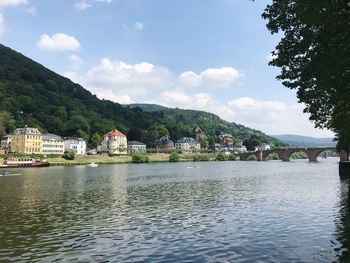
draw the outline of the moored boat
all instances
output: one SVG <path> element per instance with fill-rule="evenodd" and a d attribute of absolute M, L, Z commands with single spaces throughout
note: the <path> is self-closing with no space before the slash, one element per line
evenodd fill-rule
<path fill-rule="evenodd" d="M 98 163 L 97 165 L 94 161 L 93 163 L 90 163 L 86 166 L 91 167 L 98 167 Z"/>
<path fill-rule="evenodd" d="M 6 157 L 8 158 L 4 158 L 4 160 L 2 164 L 1 163 L 0 168 L 17 168 L 36 167 L 42 167 L 49 166 L 49 164 L 46 160 L 34 159 L 30 157 Z"/>

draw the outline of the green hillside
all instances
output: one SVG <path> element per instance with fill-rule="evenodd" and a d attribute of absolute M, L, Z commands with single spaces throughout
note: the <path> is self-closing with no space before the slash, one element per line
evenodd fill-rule
<path fill-rule="evenodd" d="M 167 134 L 174 140 L 184 136 L 193 136 L 193 128 L 200 127 L 208 135 L 211 142 L 216 141 L 216 136 L 222 132 L 230 133 L 242 139 L 254 139 L 265 143 L 279 142 L 259 131 L 253 130 L 238 124 L 226 122 L 215 115 L 205 112 L 189 110 L 171 109 L 156 105 L 133 105 L 125 106 L 106 100 L 101 100 L 79 85 L 47 69 L 34 61 L 0 44 L 0 136 L 11 132 L 17 127 L 25 125 L 37 127 L 44 131 L 58 134 L 64 136 L 79 136 L 88 140 L 92 144 L 99 140 L 101 135 L 115 127 L 125 133 L 129 135 L 130 139 L 138 139 L 152 145 L 158 137 Z"/>

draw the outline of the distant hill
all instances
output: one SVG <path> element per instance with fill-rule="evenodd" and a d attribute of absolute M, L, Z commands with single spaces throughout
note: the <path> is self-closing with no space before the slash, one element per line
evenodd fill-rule
<path fill-rule="evenodd" d="M 17 127 L 27 125 L 39 128 L 44 132 L 48 132 L 66 136 L 77 136 L 85 138 L 92 145 L 98 141 L 101 135 L 115 127 L 124 133 L 129 135 L 129 138 L 141 140 L 152 146 L 158 137 L 168 134 L 174 140 L 187 136 L 194 136 L 193 132 L 196 127 L 200 127 L 208 136 L 209 141 L 214 143 L 221 132 L 230 133 L 234 136 L 243 139 L 253 138 L 261 142 L 278 144 L 279 141 L 261 132 L 238 124 L 225 121 L 213 114 L 207 112 L 190 110 L 172 109 L 157 105 L 138 104 L 134 105 L 122 105 L 106 100 L 101 100 L 79 85 L 59 75 L 27 57 L 7 47 L 0 45 L 0 136 L 11 132 Z"/>
<path fill-rule="evenodd" d="M 279 140 L 289 144 L 291 145 L 303 147 L 318 147 L 323 146 L 328 147 L 332 147 L 336 146 L 336 141 L 335 143 L 334 138 L 317 138 L 308 136 L 304 136 L 287 134 L 285 135 L 270 135 L 273 137 Z"/>

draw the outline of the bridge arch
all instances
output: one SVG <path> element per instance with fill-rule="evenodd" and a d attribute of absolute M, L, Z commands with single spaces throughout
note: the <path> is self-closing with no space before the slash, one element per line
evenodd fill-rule
<path fill-rule="evenodd" d="M 268 151 L 264 151 L 262 155 L 262 159 L 263 161 L 267 161 L 267 158 L 272 154 L 277 154 L 277 155 L 280 160 L 281 158 L 280 154 L 278 150 L 266 150 Z"/>
<path fill-rule="evenodd" d="M 258 157 L 257 152 L 246 152 L 248 153 L 243 153 L 239 154 L 240 160 L 243 161 L 247 161 L 249 157 L 254 156 L 255 156 L 258 161 L 259 159 L 259 155 Z"/>
<path fill-rule="evenodd" d="M 329 151 L 336 153 L 337 155 L 340 159 L 340 161 L 346 161 L 347 159 L 347 153 L 344 151 L 339 151 L 335 148 L 313 148 L 315 149 L 310 149 L 309 160 L 312 161 L 317 161 L 317 159 L 320 155 L 320 154 L 324 152 Z"/>
<path fill-rule="evenodd" d="M 301 152 L 306 154 L 309 160 L 310 160 L 310 155 L 309 157 L 308 149 L 306 148 L 297 148 L 293 149 L 290 149 L 290 150 L 286 152 L 286 161 L 290 161 L 291 156 L 295 153 Z"/>

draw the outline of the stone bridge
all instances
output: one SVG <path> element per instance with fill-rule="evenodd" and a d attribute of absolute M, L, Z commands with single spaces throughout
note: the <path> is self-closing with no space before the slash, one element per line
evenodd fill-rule
<path fill-rule="evenodd" d="M 331 151 L 336 153 L 340 157 L 340 161 L 346 161 L 348 156 L 346 152 L 344 151 L 339 151 L 334 147 L 323 147 L 321 148 L 284 148 L 268 150 L 262 150 L 264 151 L 259 150 L 254 152 L 239 153 L 235 155 L 241 158 L 239 159 L 244 161 L 248 159 L 250 156 L 255 155 L 257 160 L 260 161 L 266 161 L 268 156 L 271 154 L 276 153 L 282 161 L 289 161 L 292 154 L 296 152 L 304 152 L 308 157 L 309 161 L 311 161 L 316 162 L 319 154 L 325 151 Z"/>

